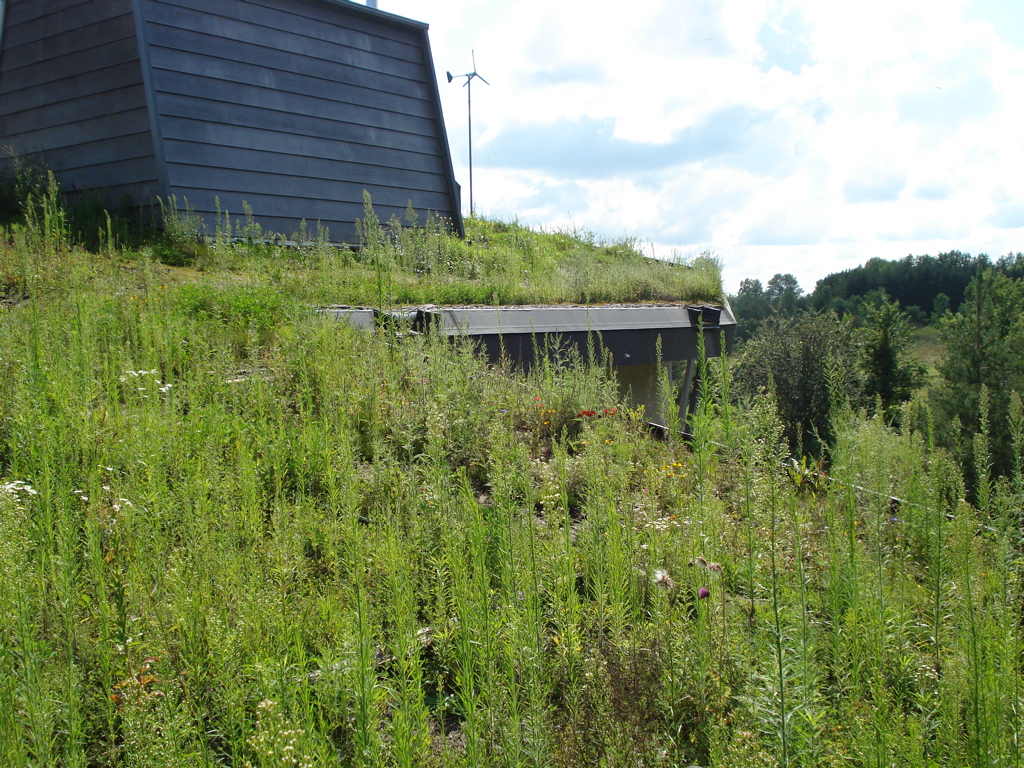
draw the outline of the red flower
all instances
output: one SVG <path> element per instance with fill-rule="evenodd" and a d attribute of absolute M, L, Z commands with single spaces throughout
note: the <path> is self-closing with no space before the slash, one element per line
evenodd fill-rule
<path fill-rule="evenodd" d="M 577 418 L 592 417 L 596 415 L 596 411 L 592 410 L 582 410 L 577 414 Z"/>

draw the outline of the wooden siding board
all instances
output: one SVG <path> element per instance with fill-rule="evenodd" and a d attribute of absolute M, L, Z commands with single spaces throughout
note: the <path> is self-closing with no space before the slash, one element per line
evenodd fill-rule
<path fill-rule="evenodd" d="M 99 44 L 89 49 L 66 54 L 51 55 L 40 61 L 15 69 L 5 69 L 0 89 L 15 91 L 20 89 L 46 85 L 62 80 L 70 72 L 95 73 L 119 64 L 138 59 L 137 52 L 138 48 L 134 35 Z M 58 94 L 52 98 L 61 98 Z"/>
<path fill-rule="evenodd" d="M 292 14 L 322 24 L 325 18 L 335 18 L 339 10 L 345 14 L 347 27 L 379 36 L 383 34 L 418 48 L 421 33 L 428 28 L 425 23 L 392 14 L 371 9 L 363 3 L 333 0 L 249 0 L 249 4 L 274 9 L 281 8 Z"/>
<path fill-rule="evenodd" d="M 194 54 L 203 57 L 216 57 L 260 67 L 264 66 L 276 71 L 300 71 L 309 77 L 342 84 L 366 88 L 365 71 L 356 70 L 341 63 L 317 58 L 312 56 L 252 45 L 239 41 L 223 39 L 206 33 L 152 25 L 149 34 L 149 45 L 155 55 L 162 49 Z M 389 94 L 424 100 L 430 100 L 429 90 L 424 82 L 411 80 L 386 73 L 376 73 L 374 84 L 377 89 Z"/>
<path fill-rule="evenodd" d="M 107 185 L 101 189 L 89 188 L 67 190 L 71 196 L 91 196 L 95 195 L 106 199 L 112 211 L 122 209 L 145 209 L 151 206 L 155 207 L 159 205 L 160 192 L 155 181 L 146 181 Z"/>
<path fill-rule="evenodd" d="M 255 218 L 266 231 L 289 235 L 297 231 L 303 218 L 307 223 L 307 231 L 311 234 L 315 233 L 317 221 L 330 228 L 330 239 L 335 242 L 356 243 L 357 239 L 354 222 L 365 215 L 362 203 L 294 198 L 274 194 L 270 195 L 218 191 L 221 215 L 228 211 L 232 222 L 242 219 L 243 201 L 263 212 Z M 205 220 L 208 233 L 212 234 L 216 226 L 214 195 L 208 190 L 178 187 L 172 190 L 180 210 L 190 209 Z M 403 220 L 408 206 L 384 206 L 374 201 L 375 213 L 385 222 L 393 215 Z M 431 210 L 413 207 L 422 222 Z"/>
<path fill-rule="evenodd" d="M 386 36 L 380 35 L 380 28 L 366 25 L 360 30 L 352 23 L 354 19 L 349 18 L 344 27 L 331 23 L 331 13 L 301 16 L 283 8 L 288 4 L 293 12 L 297 5 L 278 2 L 279 8 L 247 2 L 241 4 L 235 0 L 203 0 L 203 13 L 262 29 L 266 29 L 303 41 L 313 41 L 357 50 L 415 63 L 419 62 L 419 42 L 412 36 L 405 42 L 397 40 L 393 30 Z M 193 0 L 152 0 L 157 6 L 176 7 L 191 13 L 194 9 Z M 308 9 L 313 8 L 307 3 L 301 4 Z M 150 20 L 159 21 L 158 17 L 154 15 Z"/>
<path fill-rule="evenodd" d="M 22 22 L 16 25 L 10 24 L 10 31 L 17 46 L 45 39 L 53 35 L 75 30 L 88 25 L 105 21 L 130 11 L 130 0 L 80 0 L 77 4 L 55 15 L 51 14 Z"/>
<path fill-rule="evenodd" d="M 297 239 L 302 220 L 306 221 L 306 240 L 316 238 L 318 227 L 326 228 L 329 242 L 351 244 L 357 242 L 352 217 L 360 217 L 363 213 L 337 207 L 327 217 L 305 216 L 296 217 L 290 213 L 276 214 L 265 213 L 259 217 L 258 221 L 265 236 L 281 235 L 289 239 Z M 189 204 L 189 211 L 199 216 L 203 221 L 207 235 L 212 235 L 216 230 L 215 214 L 211 212 L 199 212 Z M 232 223 L 243 220 L 242 210 L 235 199 L 236 205 L 224 207 L 230 212 L 230 219 Z M 184 197 L 177 195 L 178 211 L 185 212 Z M 269 205 L 271 201 L 267 201 L 264 205 Z M 235 214 L 236 209 L 240 215 Z"/>
<path fill-rule="evenodd" d="M 357 204 L 353 202 L 300 198 L 257 192 L 241 192 L 229 190 L 211 190 L 189 186 L 177 186 L 172 188 L 180 210 L 187 209 L 201 215 L 216 214 L 218 200 L 221 216 L 227 211 L 232 219 L 239 218 L 243 215 L 243 202 L 263 211 L 259 219 L 262 223 L 264 216 L 293 219 L 297 225 L 304 218 L 309 224 L 318 220 L 339 222 L 347 220 L 351 223 L 363 217 L 363 206 L 361 201 Z"/>
<path fill-rule="evenodd" d="M 356 179 L 373 177 L 374 185 L 417 191 L 447 193 L 443 178 L 435 173 L 416 172 L 404 167 L 393 168 L 370 165 L 364 163 L 327 160 L 286 153 L 169 140 L 165 135 L 165 147 L 168 157 L 189 157 L 190 164 L 211 168 L 239 171 L 249 171 L 262 168 L 273 168 L 275 173 L 290 177 L 336 183 L 340 179 Z"/>
<path fill-rule="evenodd" d="M 73 169 L 60 173 L 61 181 L 66 189 L 82 190 L 101 189 L 118 185 L 151 183 L 153 177 L 152 158 L 148 157 L 116 161 L 99 166 Z"/>
<path fill-rule="evenodd" d="M 370 191 L 375 204 L 405 209 L 411 199 L 415 208 L 441 210 L 448 205 L 447 195 L 439 192 L 411 190 L 406 187 L 384 187 L 376 184 L 337 180 L 325 180 L 260 171 L 219 168 L 197 165 L 188 165 L 168 162 L 168 176 L 171 189 L 189 187 L 211 191 L 235 192 L 241 195 L 262 193 L 300 199 L 342 202 L 361 204 L 363 189 Z"/>
<path fill-rule="evenodd" d="M 262 88 L 295 95 L 327 100 L 353 108 L 389 111 L 433 121 L 433 107 L 427 99 L 397 95 L 381 90 L 379 80 L 377 88 L 338 82 L 331 79 L 271 67 L 264 64 L 251 63 L 205 54 L 199 54 L 162 47 L 152 46 L 150 59 L 153 67 L 166 73 L 160 77 L 163 83 L 176 81 L 176 76 L 185 80 L 197 77 L 224 84 L 219 92 L 233 94 L 236 87 Z M 181 90 L 185 86 L 177 85 L 177 92 L 189 92 Z"/>
<path fill-rule="evenodd" d="M 3 92 L 4 106 L 3 112 L 7 114 L 15 114 L 22 111 L 42 108 L 54 103 L 53 93 L 71 94 L 70 98 L 75 99 L 100 95 L 104 93 L 134 86 L 139 87 L 139 66 L 137 61 L 129 61 L 107 68 L 103 73 L 103 78 L 96 77 L 97 72 L 76 73 L 62 79 L 50 82 L 46 87 L 25 88 L 10 92 Z"/>
<path fill-rule="evenodd" d="M 104 34 L 109 39 L 134 38 L 134 20 L 131 14 L 123 14 L 110 19 L 96 22 L 67 32 L 56 34 L 50 37 L 20 44 L 15 40 L 10 40 L 4 55 L 4 66 L 7 71 L 11 71 L 34 64 L 46 58 L 52 50 L 57 49 L 69 54 L 94 49 L 98 34 Z"/>
<path fill-rule="evenodd" d="M 45 160 L 57 170 L 55 156 L 51 158 L 50 153 L 60 152 L 62 158 L 67 158 L 72 152 L 82 156 L 87 163 L 89 156 L 88 144 L 95 142 L 110 140 L 116 142 L 125 137 L 143 131 L 148 131 L 149 125 L 145 109 L 113 115 L 107 115 L 87 121 L 57 125 L 45 130 L 21 133 L 5 143 L 10 145 L 20 154 L 33 154 L 42 153 Z M 152 146 L 150 140 L 150 150 L 148 154 L 152 157 Z"/>
<path fill-rule="evenodd" d="M 292 114 L 238 105 L 230 114 L 227 124 L 256 128 L 263 128 L 283 133 L 293 133 L 303 136 L 326 138 L 344 142 L 426 153 L 437 152 L 437 139 L 409 134 L 399 134 L 358 125 L 307 116 L 298 126 Z M 164 123 L 169 125 L 176 118 L 196 120 L 211 120 L 217 103 L 173 94 L 161 94 L 160 111 Z"/>
<path fill-rule="evenodd" d="M 401 113 L 341 103 L 329 99 L 303 95 L 280 90 L 244 85 L 160 69 L 154 69 L 154 88 L 159 95 L 171 94 L 205 101 L 210 112 L 210 120 L 221 120 L 241 106 L 286 113 L 293 117 L 298 133 L 304 119 L 309 117 L 366 126 L 370 128 L 430 137 L 435 131 L 434 120 Z"/>
<path fill-rule="evenodd" d="M 48 151 L 52 169 L 56 172 L 63 173 L 70 170 L 96 167 L 111 163 L 148 157 L 152 154 L 152 145 L 148 130 L 143 132 L 61 147 L 52 147 Z M 68 154 L 68 159 L 61 163 L 53 161 L 62 152 Z"/>
<path fill-rule="evenodd" d="M 206 13 L 193 9 L 186 9 L 150 1 L 145 4 L 147 9 L 146 22 L 150 25 L 204 32 L 221 38 L 238 41 L 253 45 L 281 50 L 287 53 L 304 55 L 344 64 L 373 72 L 383 72 L 414 80 L 420 79 L 422 67 L 417 64 L 365 50 L 307 37 L 302 37 L 252 23 Z M 158 38 L 147 33 L 147 38 L 150 43 L 158 42 Z"/>
<path fill-rule="evenodd" d="M 70 128 L 73 132 L 69 134 L 74 141 L 77 132 L 78 141 L 91 141 L 103 135 L 115 136 L 125 132 L 134 133 L 137 129 L 135 119 L 138 114 L 145 116 L 145 105 L 138 105 L 139 85 L 124 88 L 83 98 L 57 102 L 35 110 L 23 111 L 5 118 L 7 132 L 11 135 L 47 137 L 61 136 Z M 65 142 L 62 137 L 57 145 L 61 147 Z M 119 124 L 123 119 L 126 123 L 123 128 Z"/>
<path fill-rule="evenodd" d="M 16 2 L 8 0 L 8 24 L 13 25 L 46 16 L 56 15 L 69 10 L 80 4 L 81 0 L 31 0 L 27 2 Z"/>
<path fill-rule="evenodd" d="M 317 137 L 305 136 L 269 130 L 264 127 L 252 127 L 214 123 L 202 120 L 175 119 L 165 121 L 163 125 L 164 141 L 175 140 L 201 143 L 215 147 L 236 147 L 293 155 L 304 158 L 358 162 L 374 165 L 385 165 L 391 162 L 396 167 L 441 175 L 445 174 L 442 160 L 437 154 L 419 153 Z"/>

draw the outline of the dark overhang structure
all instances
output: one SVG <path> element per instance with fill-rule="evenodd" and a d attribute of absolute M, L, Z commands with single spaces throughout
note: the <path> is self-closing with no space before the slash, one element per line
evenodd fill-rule
<path fill-rule="evenodd" d="M 403 217 L 410 206 L 422 221 L 430 212 L 450 220 L 455 231 L 463 233 L 460 208 L 425 24 L 344 0 L 8 0 L 0 4 L 0 147 L 13 149 L 22 159 L 53 169 L 67 193 L 96 194 L 114 208 L 140 209 L 174 197 L 180 210 L 187 204 L 214 232 L 219 211 L 241 217 L 245 203 L 264 230 L 291 236 L 305 219 L 310 233 L 321 223 L 335 242 L 356 242 L 355 221 L 363 216 L 363 189 L 369 192 L 379 218 Z"/>
<path fill-rule="evenodd" d="M 736 324 L 729 308 L 714 305 L 636 304 L 629 305 L 571 306 L 564 305 L 496 306 L 427 306 L 385 310 L 345 307 L 326 307 L 319 312 L 360 327 L 369 328 L 388 323 L 402 324 L 415 331 L 437 330 L 448 336 L 469 336 L 478 342 L 489 358 L 496 361 L 502 356 L 519 365 L 531 366 L 545 347 L 545 342 L 556 338 L 578 350 L 585 361 L 592 350 L 610 355 L 614 365 L 639 365 L 697 359 L 699 350 L 698 326 L 703 326 L 705 354 L 718 357 L 723 342 L 730 347 Z"/>
<path fill-rule="evenodd" d="M 665 424 L 658 397 L 659 368 L 682 360 L 686 363 L 679 410 L 683 422 L 693 403 L 689 398 L 702 339 L 705 356 L 713 357 L 732 347 L 736 322 L 728 305 L 626 304 L 587 306 L 435 306 L 407 307 L 387 310 L 349 307 L 328 307 L 318 310 L 324 315 L 366 330 L 388 325 L 416 332 L 438 332 L 450 337 L 465 336 L 473 339 L 492 363 L 503 359 L 525 368 L 536 364 L 540 356 L 559 355 L 570 349 L 584 361 L 611 359 L 624 396 L 628 394 L 635 404 L 644 405 L 650 420 Z"/>

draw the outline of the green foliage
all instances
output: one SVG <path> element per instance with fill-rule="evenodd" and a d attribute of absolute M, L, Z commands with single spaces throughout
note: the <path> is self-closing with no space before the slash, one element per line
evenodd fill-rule
<path fill-rule="evenodd" d="M 362 332 L 319 318 L 256 279 L 163 284 L 132 265 L 97 280 L 79 270 L 66 290 L 34 294 L 3 314 L 0 330 L 0 634 L 0 751 L 5 765 L 185 766 L 200 765 L 843 765 L 855 760 L 924 766 L 1015 762 L 1022 700 L 1019 530 L 1012 515 L 1021 485 L 1018 461 L 1012 483 L 991 483 L 985 516 L 962 501 L 963 480 L 955 464 L 911 434 L 850 415 L 833 422 L 835 445 L 830 476 L 809 460 L 787 475 L 783 429 L 771 395 L 755 398 L 749 412 L 705 399 L 695 418 L 692 449 L 654 439 L 621 402 L 606 371 L 570 361 L 522 375 L 491 366 L 442 338 Z M 232 329 L 266 330 L 262 344 L 238 345 Z M 703 386 L 731 379 L 704 363 Z M 1022 433 L 1019 402 L 1012 412 L 1017 449 Z M 983 519 L 1005 521 L 977 536 Z"/>
<path fill-rule="evenodd" d="M 835 427 L 832 416 L 838 405 L 859 404 L 863 390 L 862 377 L 852 326 L 848 320 L 841 320 L 833 313 L 802 313 L 792 318 L 774 316 L 764 323 L 756 336 L 745 344 L 735 370 L 734 390 L 739 398 L 750 400 L 763 388 L 770 389 L 774 394 L 790 449 L 798 455 L 805 451 L 818 456 L 833 439 Z"/>
<path fill-rule="evenodd" d="M 766 319 L 774 315 L 789 317 L 806 308 L 806 302 L 798 283 L 793 275 L 779 273 L 770 279 L 766 288 L 756 279 L 744 279 L 736 296 L 730 297 L 730 302 L 737 320 L 736 339 L 742 341 L 751 338 Z"/>
<path fill-rule="evenodd" d="M 963 446 L 958 457 L 967 466 L 974 464 L 965 447 L 970 444 L 970 436 L 981 431 L 981 395 L 984 387 L 989 391 L 989 439 L 994 473 L 1008 476 L 1013 463 L 1013 451 L 1008 418 L 1012 392 L 1024 392 L 1024 314 L 1020 311 L 1024 303 L 1024 281 L 1012 279 L 991 269 L 981 270 L 968 288 L 964 303 L 956 315 L 947 315 L 940 328 L 947 353 L 938 366 L 942 381 L 930 392 L 940 423 L 951 425 L 958 418 L 961 432 L 957 435 L 951 427 L 940 432 L 940 438 L 946 446 Z"/>
<path fill-rule="evenodd" d="M 890 421 L 898 418 L 900 405 L 911 398 L 913 394 L 924 382 L 926 372 L 923 366 L 907 354 L 911 344 L 911 330 L 907 315 L 901 312 L 897 303 L 883 300 L 878 306 L 869 309 L 866 324 L 859 334 L 864 382 L 863 397 L 870 403 L 879 401 L 883 412 Z"/>
<path fill-rule="evenodd" d="M 802 291 L 795 277 L 791 274 L 777 274 L 769 280 L 764 293 L 765 299 L 775 312 L 789 317 L 796 312 Z"/>
<path fill-rule="evenodd" d="M 1024 254 L 1010 254 L 993 261 L 983 254 L 975 257 L 957 250 L 935 256 L 908 256 L 901 260 L 890 261 L 878 258 L 871 259 L 859 267 L 829 275 L 819 281 L 810 299 L 810 304 L 818 310 L 833 309 L 842 314 L 848 313 L 860 314 L 862 305 L 871 291 L 879 291 L 894 300 L 910 315 L 913 307 L 921 309 L 921 317 L 914 322 L 924 322 L 924 309 L 932 308 L 931 321 L 936 322 L 948 308 L 956 313 L 964 297 L 967 287 L 978 271 L 991 267 L 996 271 L 1014 279 L 1024 277 Z"/>
<path fill-rule="evenodd" d="M 926 371 L 910 354 L 911 330 L 906 314 L 900 311 L 898 304 L 879 294 L 865 309 L 866 317 L 863 327 L 855 329 L 852 317 L 840 318 L 833 312 L 803 312 L 788 318 L 778 314 L 765 321 L 755 335 L 742 346 L 736 369 L 735 393 L 742 400 L 751 400 L 763 387 L 773 390 L 791 452 L 800 458 L 805 451 L 820 459 L 834 440 L 837 421 L 846 410 L 864 407 L 872 413 L 877 403 L 888 422 L 899 423 L 903 405 L 925 381 Z"/>
<path fill-rule="evenodd" d="M 975 507 L 965 501 L 963 473 L 946 451 L 929 446 L 918 432 L 852 413 L 843 403 L 855 353 L 848 325 L 824 316 L 777 318 L 769 324 L 821 348 L 834 444 L 828 476 L 811 460 L 788 472 L 777 386 L 739 409 L 710 387 L 737 388 L 725 360 L 700 362 L 705 399 L 695 413 L 690 445 L 656 439 L 619 397 L 609 371 L 568 356 L 522 373 L 486 364 L 467 346 L 440 337 L 355 330 L 307 311 L 308 289 L 287 271 L 326 276 L 367 255 L 311 250 L 276 268 L 235 243 L 203 272 L 170 268 L 140 254 L 28 251 L 43 233 L 5 233 L 0 254 L 27 286 L 0 314 L 0 759 L 3 766 L 265 766 L 677 766 L 1020 765 L 1024 698 L 1020 510 L 1024 412 L 1017 397 L 1008 406 L 1013 461 L 1006 481 L 991 475 L 987 440 L 973 441 L 975 472 L 990 477 Z M 489 236 L 521 241 L 496 247 L 518 252 L 535 233 L 511 226 Z M 579 238 L 554 234 L 534 249 L 583 250 Z M 387 258 L 397 259 L 395 235 L 386 225 L 378 243 Z M 978 415 L 995 429 L 995 391 Z M 912 417 L 927 424 L 927 406 L 918 399 Z"/>
<path fill-rule="evenodd" d="M 249 213 L 241 222 L 222 212 L 212 241 L 197 217 L 172 199 L 163 205 L 164 234 L 152 248 L 163 263 L 194 266 L 205 271 L 263 271 L 271 274 L 279 286 L 311 303 L 380 306 L 429 303 L 454 304 L 586 303 L 664 301 L 721 301 L 720 264 L 707 253 L 687 262 L 662 261 L 642 256 L 632 239 L 603 243 L 591 233 L 536 232 L 521 225 L 477 218 L 468 221 L 465 241 L 450 233 L 450 223 L 433 215 L 421 223 L 410 209 L 403 220 L 379 221 L 368 194 L 364 198 L 364 217 L 356 224 L 360 241 L 356 250 L 331 246 L 322 227 L 312 236 L 306 228 L 290 236 L 291 246 L 277 245 L 286 238 L 262 230 Z"/>

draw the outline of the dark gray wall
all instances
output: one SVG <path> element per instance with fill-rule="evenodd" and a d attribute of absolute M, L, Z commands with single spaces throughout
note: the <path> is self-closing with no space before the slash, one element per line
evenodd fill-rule
<path fill-rule="evenodd" d="M 157 174 L 132 9 L 130 0 L 7 0 L 0 58 L 0 147 L 12 149 L 28 162 L 39 161 L 58 173 L 66 189 L 74 191 L 101 190 L 115 206 L 124 198 L 145 199 L 157 194 Z"/>
<path fill-rule="evenodd" d="M 355 241 L 354 221 L 363 216 L 362 191 L 370 191 L 379 218 L 402 217 L 410 202 L 422 221 L 430 210 L 453 217 L 450 160 L 436 105 L 436 91 L 424 26 L 411 22 L 397 23 L 354 4 L 290 0 L 140 0 L 144 38 L 169 192 L 206 218 L 211 228 L 217 206 L 239 217 L 245 200 L 262 226 L 289 235 L 304 217 L 312 229 L 318 219 L 336 240 Z"/>
<path fill-rule="evenodd" d="M 290 235 L 304 218 L 312 231 L 320 221 L 335 241 L 354 242 L 354 221 L 363 216 L 362 190 L 370 192 L 379 218 L 403 217 L 410 203 L 422 221 L 431 210 L 451 220 L 461 232 L 458 199 L 425 25 L 342 0 L 8 0 L 0 63 L 0 142 L 26 154 L 38 153 L 70 189 L 110 188 L 114 201 L 129 191 L 141 206 L 171 195 L 205 218 L 212 233 L 218 208 L 240 218 L 246 201 L 264 229 Z"/>

